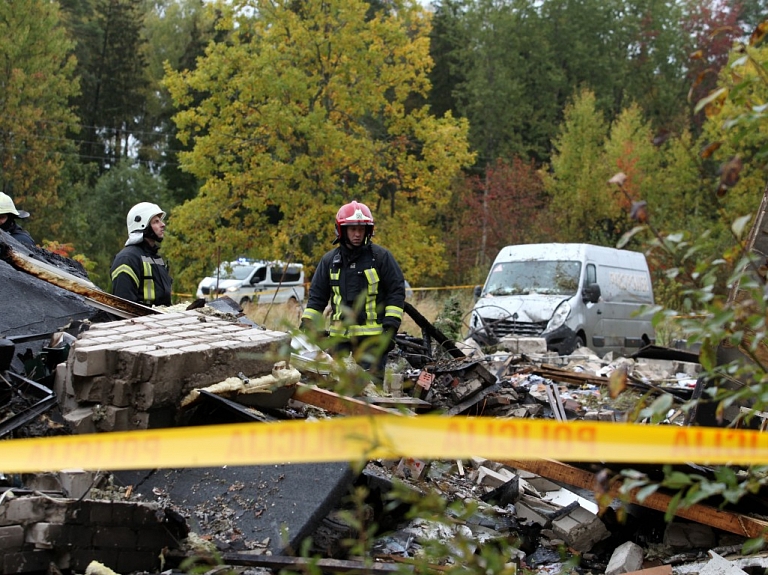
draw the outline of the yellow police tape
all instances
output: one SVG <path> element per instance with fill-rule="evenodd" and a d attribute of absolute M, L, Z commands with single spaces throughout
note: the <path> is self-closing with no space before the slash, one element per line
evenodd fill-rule
<path fill-rule="evenodd" d="M 100 470 L 140 469 L 344 461 L 358 461 L 405 456 L 423 459 L 458 459 L 480 456 L 496 460 L 545 458 L 565 461 L 647 463 L 768 464 L 768 434 L 755 431 L 714 428 L 619 424 L 603 422 L 560 422 L 544 420 L 426 416 L 412 417 L 380 415 L 333 418 L 319 421 L 290 421 L 271 423 L 249 423 L 9 440 L 0 442 L 0 469 L 7 474 L 72 469 Z"/>

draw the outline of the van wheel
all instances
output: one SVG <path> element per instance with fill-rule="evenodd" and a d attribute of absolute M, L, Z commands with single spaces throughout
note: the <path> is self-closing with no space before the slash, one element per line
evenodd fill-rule
<path fill-rule="evenodd" d="M 576 344 L 576 349 L 583 347 L 586 347 L 585 340 L 584 342 L 584 337 L 580 335 L 578 335 L 575 340 Z"/>
<path fill-rule="evenodd" d="M 243 297 L 240 301 L 239 303 L 241 308 L 245 309 L 246 307 L 250 305 L 251 301 L 248 297 Z"/>

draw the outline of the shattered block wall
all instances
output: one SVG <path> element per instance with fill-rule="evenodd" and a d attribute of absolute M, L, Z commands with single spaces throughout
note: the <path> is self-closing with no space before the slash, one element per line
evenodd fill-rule
<path fill-rule="evenodd" d="M 107 323 L 95 324 L 74 343 L 66 363 L 59 366 L 56 377 L 56 391 L 63 414 L 77 433 L 155 428 L 173 425 L 182 398 L 192 389 L 205 387 L 242 373 L 248 377 L 270 374 L 281 345 L 289 342 L 288 333 L 265 330 L 195 311 L 155 315 Z"/>
<path fill-rule="evenodd" d="M 52 564 L 62 570 L 84 572 L 92 561 L 97 561 L 119 573 L 142 571 L 155 572 L 161 565 L 160 555 L 164 548 L 178 549 L 181 533 L 174 533 L 174 526 L 167 521 L 164 511 L 152 503 L 142 504 L 100 500 L 62 499 L 44 496 L 8 498 L 0 504 L 0 567 L 3 573 L 51 573 L 48 567 Z"/>

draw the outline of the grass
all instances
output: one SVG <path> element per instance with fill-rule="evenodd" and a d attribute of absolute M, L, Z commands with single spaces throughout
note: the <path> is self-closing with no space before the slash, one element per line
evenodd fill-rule
<path fill-rule="evenodd" d="M 259 305 L 247 305 L 244 310 L 248 318 L 259 325 L 271 330 L 286 331 L 298 328 L 303 310 L 303 306 L 287 304 Z M 472 291 L 466 290 L 453 290 L 417 292 L 410 302 L 420 314 L 433 324 L 442 312 L 449 297 L 453 295 L 459 299 L 461 308 L 465 318 L 471 310 L 473 303 Z M 401 326 L 400 332 L 419 337 L 421 336 L 421 330 L 411 317 L 405 314 Z M 466 325 L 462 333 L 467 331 Z"/>

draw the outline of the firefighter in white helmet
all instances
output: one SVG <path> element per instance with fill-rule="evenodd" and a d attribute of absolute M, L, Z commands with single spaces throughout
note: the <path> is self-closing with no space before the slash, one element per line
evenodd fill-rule
<path fill-rule="evenodd" d="M 405 292 L 403 272 L 390 251 L 371 242 L 374 231 L 374 221 L 370 208 L 359 202 L 353 201 L 344 205 L 338 210 L 335 222 L 337 248 L 331 250 L 323 256 L 312 279 L 307 306 L 302 316 L 301 327 L 303 331 L 321 331 L 325 328 L 323 312 L 329 301 L 331 305 L 331 321 L 329 333 L 335 353 L 351 351 L 356 362 L 368 371 L 375 380 L 382 381 L 388 353 L 394 346 L 394 337 L 398 332 L 404 312 Z"/>
<path fill-rule="evenodd" d="M 0 229 L 11 235 L 14 239 L 23 244 L 31 247 L 35 247 L 36 243 L 30 234 L 19 225 L 16 220 L 29 217 L 29 213 L 23 210 L 17 210 L 13 201 L 7 194 L 0 192 Z"/>
<path fill-rule="evenodd" d="M 111 269 L 112 293 L 124 299 L 150 306 L 171 305 L 172 281 L 167 265 L 158 253 L 160 245 L 163 239 L 166 225 L 164 221 L 166 214 L 156 203 L 142 202 L 132 207 L 127 216 L 126 220 L 129 237 L 124 248 L 115 256 Z"/>

